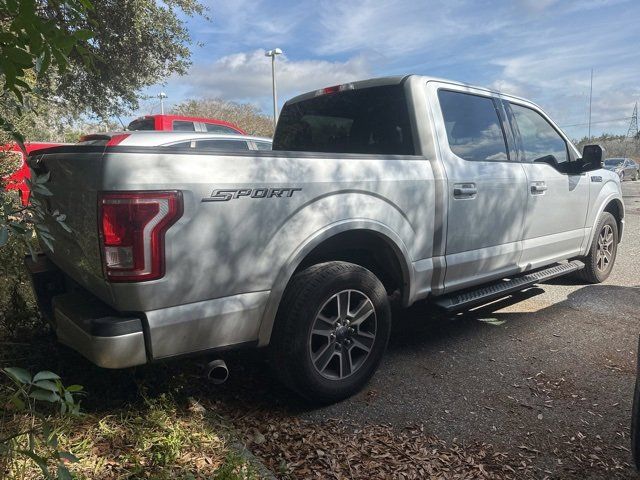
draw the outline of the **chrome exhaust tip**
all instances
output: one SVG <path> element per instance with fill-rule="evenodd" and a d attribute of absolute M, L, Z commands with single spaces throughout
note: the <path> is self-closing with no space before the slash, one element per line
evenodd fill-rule
<path fill-rule="evenodd" d="M 213 384 L 218 385 L 223 384 L 228 379 L 229 375 L 229 371 L 227 366 L 224 360 L 220 359 L 216 359 L 208 363 L 205 370 L 207 379 L 210 380 Z"/>

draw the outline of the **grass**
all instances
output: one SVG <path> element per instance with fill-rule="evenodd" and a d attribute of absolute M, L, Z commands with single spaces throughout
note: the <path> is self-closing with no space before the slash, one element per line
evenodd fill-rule
<path fill-rule="evenodd" d="M 16 364 L 16 359 L 33 373 L 45 369 L 53 370 L 61 375 L 65 383 L 78 383 L 84 385 L 87 395 L 82 404 L 83 414 L 79 417 L 67 417 L 51 416 L 51 422 L 58 436 L 61 449 L 73 453 L 80 461 L 69 465 L 75 479 L 100 480 L 151 479 L 157 480 L 190 479 L 252 480 L 260 478 L 258 471 L 233 448 L 234 435 L 223 418 L 212 409 L 205 408 L 193 398 L 193 394 L 209 388 L 196 373 L 168 367 L 162 364 L 136 370 L 118 371 L 103 370 L 92 366 L 72 352 L 57 346 L 53 337 L 35 333 L 32 338 L 4 340 L 0 337 L 0 368 Z M 4 471 L 0 454 L 0 479 L 15 480 L 42 478 L 36 465 L 24 459 L 13 460 L 8 470 Z M 27 414 L 18 414 L 5 409 L 0 418 L 0 437 L 8 436 L 31 422 Z M 6 385 L 0 377 L 0 398 Z"/>
<path fill-rule="evenodd" d="M 77 479 L 141 479 L 145 478 L 157 480 L 182 479 L 217 479 L 226 480 L 255 479 L 259 478 L 254 468 L 229 446 L 230 432 L 218 417 L 213 417 L 196 404 L 182 406 L 169 395 L 161 395 L 154 399 L 145 399 L 144 404 L 138 407 L 125 405 L 121 408 L 101 415 L 86 414 L 78 418 L 67 417 L 53 420 L 53 424 L 58 434 L 61 447 L 73 453 L 80 461 L 69 466 Z M 6 479 L 21 479 L 40 478 L 37 468 L 26 461 L 14 461 L 9 472 L 5 472 Z M 27 418 L 14 416 L 10 423 L 5 425 L 5 432 L 27 422 Z"/>
<path fill-rule="evenodd" d="M 60 375 L 66 384 L 83 384 L 88 395 L 84 400 L 84 414 L 80 418 L 50 416 L 62 448 L 73 453 L 80 461 L 69 466 L 76 479 L 122 480 L 127 479 L 213 479 L 232 480 L 260 478 L 254 468 L 230 446 L 232 436 L 224 420 L 204 408 L 175 385 L 198 385 L 201 379 L 195 376 L 175 378 L 172 372 L 160 367 L 136 371 L 112 372 L 93 367 L 72 353 L 59 348 L 39 319 L 34 299 L 22 263 L 25 249 L 17 240 L 13 239 L 0 250 L 0 367 L 19 366 L 31 371 L 52 370 Z M 8 385 L 5 378 L 0 374 L 0 439 L 21 431 L 35 420 L 27 414 L 13 412 L 1 402 Z M 4 455 L 0 444 L 0 479 L 16 480 L 41 478 L 41 473 L 31 461 Z M 26 447 L 27 437 L 20 437 L 21 446 Z"/>

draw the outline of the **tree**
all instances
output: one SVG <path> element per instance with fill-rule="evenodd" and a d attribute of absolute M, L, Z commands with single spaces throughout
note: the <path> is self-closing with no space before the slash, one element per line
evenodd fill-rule
<path fill-rule="evenodd" d="M 580 141 L 574 141 L 574 143 L 580 152 L 586 144 L 599 144 L 605 149 L 607 157 L 611 158 L 616 157 L 627 157 L 632 158 L 637 161 L 640 161 L 640 141 L 634 139 L 628 138 L 624 135 L 616 135 L 604 133 L 598 137 L 593 137 L 591 138 L 583 137 Z"/>
<path fill-rule="evenodd" d="M 188 16 L 204 14 L 204 7 L 196 0 L 81 0 L 0 0 L 0 85 L 0 126 L 20 138 L 18 129 L 14 127 L 16 118 L 29 108 L 29 99 L 34 97 L 56 103 L 71 112 L 80 113 L 90 112 L 105 117 L 137 108 L 137 100 L 140 90 L 159 81 L 173 73 L 184 74 L 189 66 L 191 38 L 179 12 Z"/>
<path fill-rule="evenodd" d="M 227 121 L 239 127 L 251 135 L 270 137 L 273 135 L 273 127 L 272 118 L 262 113 L 255 105 L 224 100 L 220 98 L 205 98 L 196 100 L 194 99 L 187 100 L 173 107 L 172 112 L 173 114 L 211 118 L 215 118 Z"/>

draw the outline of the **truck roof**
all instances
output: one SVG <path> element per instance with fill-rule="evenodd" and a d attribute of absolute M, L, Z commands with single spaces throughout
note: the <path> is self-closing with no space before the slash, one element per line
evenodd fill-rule
<path fill-rule="evenodd" d="M 489 93 L 499 94 L 503 96 L 535 104 L 527 99 L 513 95 L 504 93 L 497 90 L 468 83 L 432 76 L 412 74 L 403 75 L 379 77 L 351 82 L 347 82 L 341 85 L 326 87 L 329 89 L 337 88 L 343 86 L 349 86 L 349 89 L 357 89 L 388 85 L 396 85 L 405 81 L 410 77 L 420 77 L 425 83 L 429 81 L 434 81 L 483 90 Z M 326 89 L 323 88 L 301 94 L 288 100 L 285 104 L 291 104 L 314 97 L 321 91 Z"/>

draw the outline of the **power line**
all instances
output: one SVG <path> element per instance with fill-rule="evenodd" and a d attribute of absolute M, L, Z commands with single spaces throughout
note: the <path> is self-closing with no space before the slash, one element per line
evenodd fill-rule
<path fill-rule="evenodd" d="M 619 121 L 628 120 L 632 118 L 631 116 L 621 118 L 605 120 L 597 121 L 595 121 L 590 122 L 592 124 L 590 125 L 597 124 L 607 123 Z M 570 127 L 583 126 L 589 125 L 589 122 L 583 122 L 585 123 L 579 123 L 567 125 L 561 125 L 561 128 L 566 128 Z"/>

